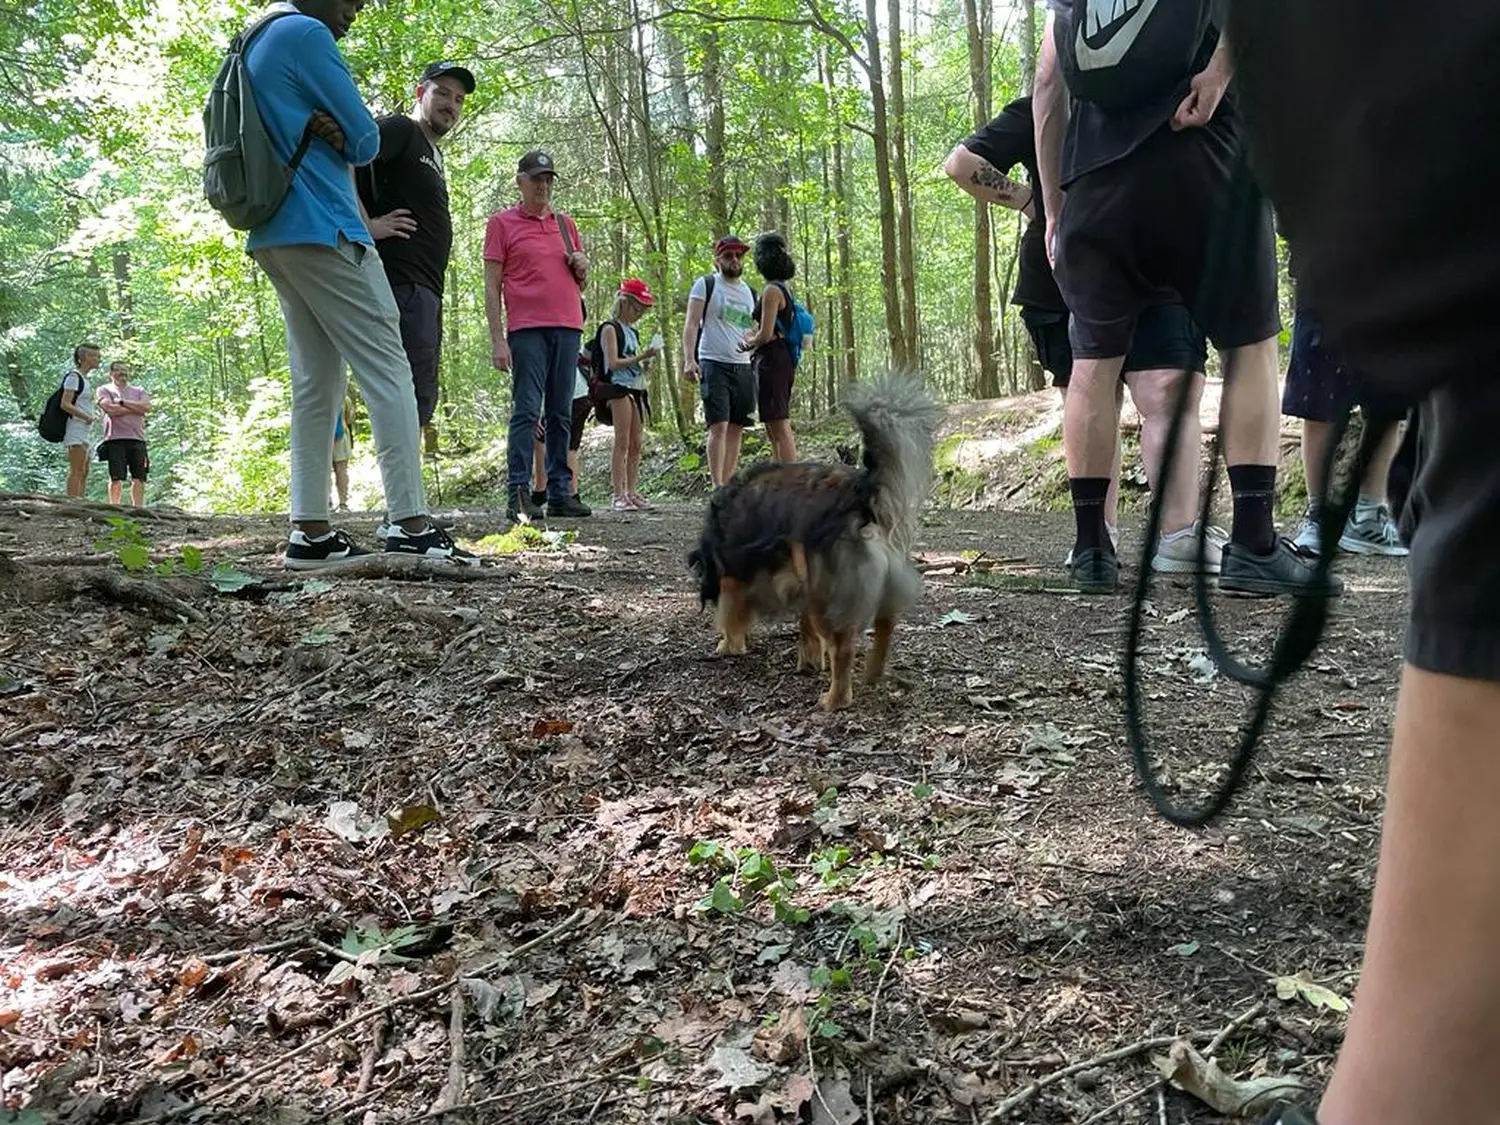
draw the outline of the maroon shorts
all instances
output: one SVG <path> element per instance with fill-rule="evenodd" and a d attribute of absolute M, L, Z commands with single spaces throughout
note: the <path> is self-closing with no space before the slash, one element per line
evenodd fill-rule
<path fill-rule="evenodd" d="M 789 419 L 795 371 L 789 348 L 784 340 L 776 339 L 757 350 L 752 358 L 752 366 L 757 388 L 758 411 L 763 424 Z"/>

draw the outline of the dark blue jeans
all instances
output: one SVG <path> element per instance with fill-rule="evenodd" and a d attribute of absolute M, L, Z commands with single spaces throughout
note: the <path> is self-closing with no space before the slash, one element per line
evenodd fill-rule
<path fill-rule="evenodd" d="M 513 403 L 508 436 L 508 483 L 511 496 L 518 487 L 530 488 L 533 443 L 537 422 L 544 408 L 546 418 L 545 455 L 548 500 L 564 501 L 571 495 L 571 475 L 567 461 L 578 354 L 581 342 L 581 330 L 562 328 L 530 328 L 508 333 L 511 354 Z"/>

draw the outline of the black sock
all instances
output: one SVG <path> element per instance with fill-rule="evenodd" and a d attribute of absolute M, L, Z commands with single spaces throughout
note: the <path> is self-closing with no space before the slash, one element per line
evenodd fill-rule
<path fill-rule="evenodd" d="M 1093 549 L 1103 549 L 1113 554 L 1113 548 L 1108 535 L 1104 515 L 1104 505 L 1112 478 L 1070 478 L 1069 482 L 1076 522 L 1075 559 L 1081 552 Z"/>
<path fill-rule="evenodd" d="M 1230 540 L 1257 555 L 1265 555 L 1275 547 L 1277 535 L 1273 517 L 1274 494 L 1276 471 L 1275 465 L 1250 465 L 1230 465 L 1228 471 L 1233 497 L 1233 525 Z"/>

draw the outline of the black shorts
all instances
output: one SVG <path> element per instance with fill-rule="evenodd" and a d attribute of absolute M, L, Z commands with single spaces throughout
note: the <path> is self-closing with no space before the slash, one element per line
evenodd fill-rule
<path fill-rule="evenodd" d="M 97 452 L 97 460 L 108 461 L 110 481 L 123 482 L 128 474 L 132 480 L 146 482 L 149 469 L 149 458 L 146 441 L 135 439 L 114 439 L 101 443 Z"/>
<path fill-rule="evenodd" d="M 755 352 L 752 358 L 752 369 L 757 390 L 757 403 L 762 423 L 769 423 L 786 420 L 789 416 L 796 368 L 785 340 L 776 339 Z"/>
<path fill-rule="evenodd" d="M 400 316 L 400 330 L 404 349 L 411 367 L 420 427 L 428 425 L 432 420 L 439 394 L 438 376 L 442 330 L 442 299 L 435 291 L 424 285 L 401 283 L 391 286 Z"/>
<path fill-rule="evenodd" d="M 1304 310 L 1298 309 L 1294 322 L 1291 352 L 1283 394 L 1282 413 L 1287 416 L 1329 424 L 1340 421 L 1352 406 L 1359 406 L 1382 423 L 1398 422 L 1406 413 L 1405 404 L 1394 400 L 1351 370 L 1324 340 L 1320 324 Z"/>
<path fill-rule="evenodd" d="M 580 448 L 583 429 L 593 405 L 592 399 L 587 396 L 581 396 L 574 399 L 572 405 L 569 440 L 569 449 L 575 451 Z M 546 419 L 544 414 L 538 420 L 534 433 L 534 441 L 540 444 L 545 442 L 546 426 Z"/>
<path fill-rule="evenodd" d="M 648 392 L 644 387 L 639 389 L 620 387 L 613 384 L 601 384 L 598 389 L 600 401 L 599 419 L 602 424 L 613 425 L 610 408 L 610 404 L 619 399 L 628 397 L 632 399 L 644 422 L 649 422 L 651 412 Z"/>
<path fill-rule="evenodd" d="M 1122 375 L 1134 372 L 1156 370 L 1188 370 L 1201 373 L 1206 367 L 1207 347 L 1205 336 L 1182 305 L 1159 305 L 1146 308 L 1140 315 L 1133 341 L 1122 370 Z M 1022 316 L 1042 367 L 1053 376 L 1053 387 L 1066 388 L 1070 382 L 1073 357 L 1069 337 L 1068 315 L 1064 313 L 1023 308 Z"/>
<path fill-rule="evenodd" d="M 756 406 L 756 389 L 755 380 L 750 363 L 730 364 L 707 359 L 701 361 L 700 390 L 704 404 L 706 423 L 711 426 L 722 422 L 745 427 L 753 425 Z"/>
<path fill-rule="evenodd" d="M 1174 132 L 1165 125 L 1130 155 L 1079 177 L 1068 186 L 1057 234 L 1055 279 L 1072 314 L 1071 341 L 1075 356 L 1100 359 L 1129 353 L 1139 316 L 1152 305 L 1184 304 L 1210 341 L 1221 350 L 1257 343 L 1278 334 L 1276 243 L 1270 210 L 1252 189 L 1231 130 L 1214 126 Z M 1204 276 L 1213 257 L 1214 277 Z"/>

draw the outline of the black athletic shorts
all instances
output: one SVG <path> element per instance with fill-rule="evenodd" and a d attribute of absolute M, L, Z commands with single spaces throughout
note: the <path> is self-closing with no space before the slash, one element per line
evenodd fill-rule
<path fill-rule="evenodd" d="M 442 330 L 442 298 L 426 285 L 400 283 L 391 286 L 399 311 L 402 342 L 411 368 L 420 426 L 427 426 L 432 421 L 439 394 L 438 376 Z"/>
<path fill-rule="evenodd" d="M 1500 37 L 1500 5 L 1457 4 L 1413 34 L 1410 5 L 1399 0 L 1367 0 L 1357 7 L 1300 0 L 1257 0 L 1232 6 L 1230 28 L 1258 177 L 1278 209 L 1300 285 L 1335 346 L 1363 377 L 1389 394 L 1421 400 L 1416 474 L 1408 501 L 1410 612 L 1405 651 L 1412 665 L 1434 673 L 1500 683 L 1500 587 L 1487 563 L 1500 516 L 1500 467 L 1494 452 L 1500 425 L 1500 380 L 1493 369 L 1494 311 L 1500 304 L 1500 213 L 1490 197 L 1500 173 L 1500 147 L 1490 143 L 1500 82 L 1492 53 Z"/>
<path fill-rule="evenodd" d="M 98 460 L 108 461 L 110 481 L 123 482 L 129 474 L 131 480 L 146 481 L 149 469 L 149 458 L 146 441 L 135 439 L 114 439 L 101 443 L 98 452 Z"/>
<path fill-rule="evenodd" d="M 704 358 L 701 362 L 700 388 L 705 410 L 705 418 L 708 425 L 727 423 L 743 427 L 753 426 L 756 406 L 756 384 L 750 363 L 731 364 Z"/>
<path fill-rule="evenodd" d="M 1395 401 L 1348 367 L 1324 338 L 1321 326 L 1306 310 L 1298 308 L 1294 322 L 1292 347 L 1283 394 L 1282 413 L 1287 416 L 1330 424 L 1340 421 L 1352 406 L 1358 406 L 1382 423 L 1395 424 L 1407 414 L 1406 404 Z"/>
<path fill-rule="evenodd" d="M 1173 132 L 1166 124 L 1131 154 L 1077 178 L 1068 187 L 1057 233 L 1055 277 L 1072 314 L 1070 334 L 1074 354 L 1089 359 L 1128 354 L 1139 316 L 1152 305 L 1185 304 L 1210 341 L 1221 350 L 1257 343 L 1278 334 L 1276 238 L 1269 208 L 1252 192 L 1239 192 L 1231 181 L 1249 176 L 1239 157 L 1239 145 L 1231 131 L 1214 126 Z M 1214 276 L 1206 278 L 1211 238 L 1216 244 Z"/>
<path fill-rule="evenodd" d="M 1147 308 L 1141 313 L 1130 350 L 1121 373 L 1166 369 L 1204 372 L 1207 356 L 1206 338 L 1182 305 L 1159 305 Z M 1041 365 L 1053 378 L 1053 386 L 1063 388 L 1069 386 L 1073 358 L 1069 337 L 1068 315 L 1064 313 L 1023 308 L 1022 316 Z"/>

